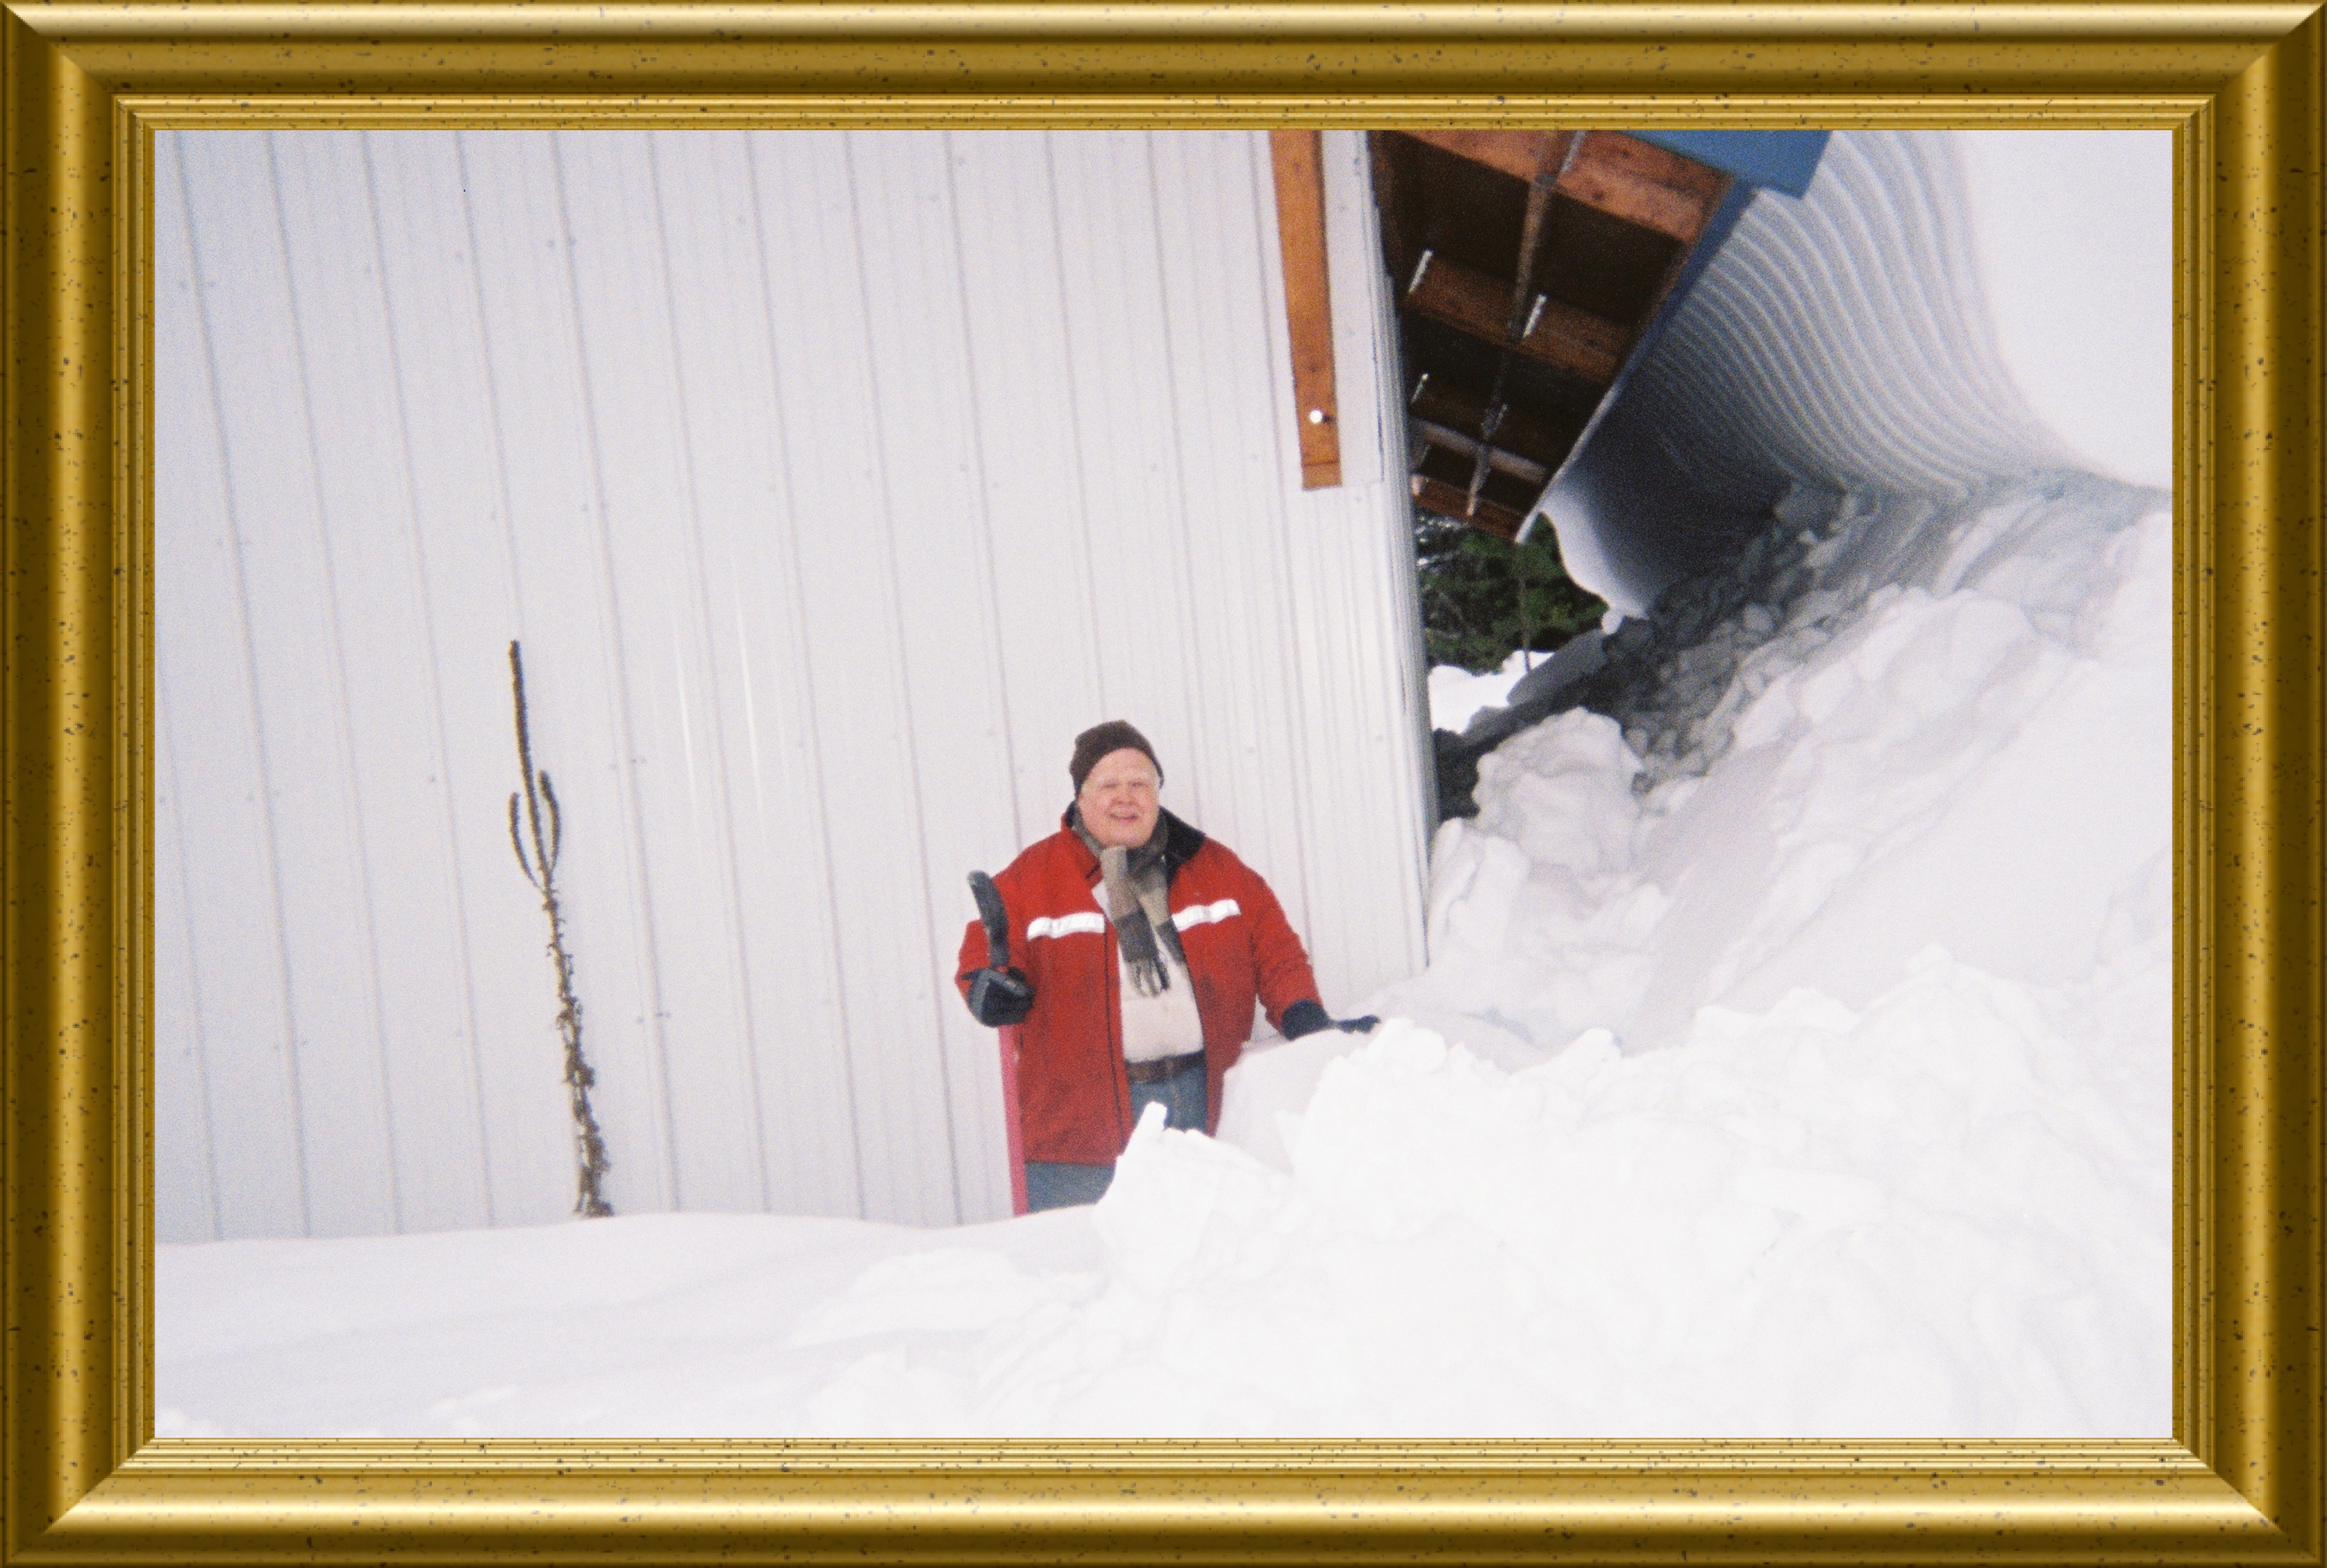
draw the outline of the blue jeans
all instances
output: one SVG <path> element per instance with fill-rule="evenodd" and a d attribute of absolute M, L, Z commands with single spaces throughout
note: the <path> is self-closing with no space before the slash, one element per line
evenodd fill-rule
<path fill-rule="evenodd" d="M 1113 1162 L 1097 1164 L 1030 1160 L 1024 1163 L 1029 1212 L 1094 1203 L 1107 1191 L 1114 1171 Z M 1149 1103 L 1164 1106 L 1169 1127 L 1202 1132 L 1206 1124 L 1208 1106 L 1207 1072 L 1201 1060 L 1171 1077 L 1151 1083 L 1129 1086 L 1135 1125 Z"/>

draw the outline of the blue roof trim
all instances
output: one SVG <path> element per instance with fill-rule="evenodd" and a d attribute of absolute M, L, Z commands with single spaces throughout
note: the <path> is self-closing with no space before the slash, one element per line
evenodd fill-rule
<path fill-rule="evenodd" d="M 1627 134 L 1733 174 L 1739 181 L 1799 198 L 1806 191 L 1832 133 L 1828 131 L 1634 130 Z"/>

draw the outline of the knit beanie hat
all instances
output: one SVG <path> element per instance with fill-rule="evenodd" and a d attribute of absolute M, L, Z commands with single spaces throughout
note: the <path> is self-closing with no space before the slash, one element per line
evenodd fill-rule
<path fill-rule="evenodd" d="M 1130 749 L 1143 752 L 1156 768 L 1159 781 L 1164 772 L 1152 747 L 1145 736 L 1126 722 L 1118 720 L 1103 723 L 1082 733 L 1076 738 L 1070 770 L 1075 791 L 1079 794 L 1088 775 L 1101 759 L 1118 750 Z"/>

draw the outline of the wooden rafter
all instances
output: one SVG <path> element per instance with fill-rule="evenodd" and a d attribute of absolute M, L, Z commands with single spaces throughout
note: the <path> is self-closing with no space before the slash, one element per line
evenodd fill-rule
<path fill-rule="evenodd" d="M 1725 192 L 1727 180 L 1716 171 L 1637 138 L 1614 133 L 1587 133 L 1577 156 L 1559 179 L 1559 191 L 1626 221 L 1659 232 L 1687 245 L 1696 241 Z"/>
<path fill-rule="evenodd" d="M 1431 445 L 1443 447 L 1472 459 L 1484 450 L 1490 467 L 1540 487 L 1549 477 L 1550 470 L 1545 465 L 1523 457 L 1499 443 L 1488 448 L 1472 436 L 1457 430 L 1418 418 L 1414 421 L 1415 431 Z"/>
<path fill-rule="evenodd" d="M 1556 182 L 1579 148 L 1577 133 L 1538 133 L 1537 162 L 1530 183 L 1512 290 L 1511 307 L 1506 336 L 1515 343 L 1525 331 L 1532 283 L 1545 238 L 1552 197 Z"/>
<path fill-rule="evenodd" d="M 1525 519 L 1524 514 L 1482 496 L 1465 518 L 1469 499 L 1463 486 L 1418 472 L 1412 479 L 1412 493 L 1425 508 L 1441 515 L 1467 521 L 1479 527 L 1508 538 L 1515 537 Z"/>
<path fill-rule="evenodd" d="M 1600 387 L 1612 381 L 1631 336 L 1624 325 L 1593 315 L 1558 301 L 1547 300 L 1531 330 L 1517 341 L 1517 350 Z M 1406 297 L 1406 307 L 1485 342 L 1504 342 L 1509 297 L 1508 285 L 1453 262 L 1434 257 Z"/>
<path fill-rule="evenodd" d="M 1411 387 L 1406 415 L 1414 494 L 1424 507 L 1507 537 L 1516 534 L 1661 307 L 1729 191 L 1729 176 L 1638 137 L 1609 131 L 1468 129 L 1375 133 L 1371 145 L 1385 259 L 1400 293 L 1403 350 Z"/>
<path fill-rule="evenodd" d="M 1508 409 L 1495 434 L 1496 446 L 1547 470 L 1556 466 L 1573 443 L 1578 425 L 1549 421 L 1533 410 L 1513 403 Z M 1453 430 L 1476 440 L 1484 425 L 1485 407 L 1481 399 L 1433 378 L 1425 383 L 1409 400 L 1409 415 L 1416 421 Z"/>
<path fill-rule="evenodd" d="M 1453 130 L 1421 129 L 1402 133 L 1416 140 L 1524 181 L 1532 181 L 1539 163 L 1542 147 L 1551 135 L 1565 136 L 1569 134 L 1527 130 Z"/>
<path fill-rule="evenodd" d="M 1555 187 L 1558 193 L 1687 244 L 1696 239 L 1726 191 L 1727 180 L 1716 171 L 1637 138 L 1614 132 L 1585 131 L 1572 160 L 1564 160 L 1567 132 L 1422 130 L 1406 133 L 1416 140 L 1533 184 L 1548 143 L 1558 138 L 1561 151 L 1551 155 L 1554 163 L 1565 162 Z"/>

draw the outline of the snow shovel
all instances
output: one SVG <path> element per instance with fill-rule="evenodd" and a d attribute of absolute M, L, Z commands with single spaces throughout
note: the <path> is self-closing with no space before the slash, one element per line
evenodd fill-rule
<path fill-rule="evenodd" d="M 1022 1141 L 1017 1078 L 1018 1038 L 1016 1025 L 1005 1025 L 998 1031 L 1014 1215 L 1029 1213 Z M 968 873 L 968 883 L 987 936 L 990 967 L 999 970 L 1010 964 L 1008 919 L 1003 901 L 990 877 L 980 871 Z"/>

